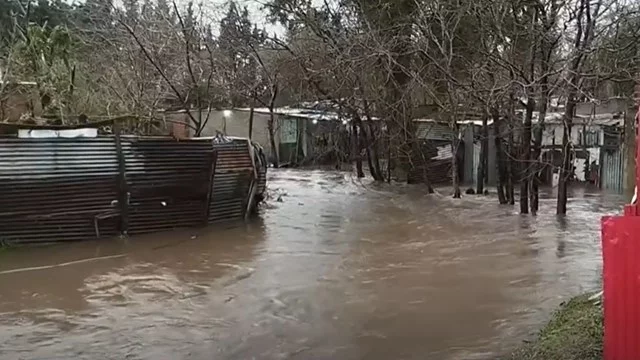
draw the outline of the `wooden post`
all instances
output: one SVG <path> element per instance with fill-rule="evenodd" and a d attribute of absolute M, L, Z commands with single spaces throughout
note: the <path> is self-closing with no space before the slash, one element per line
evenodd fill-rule
<path fill-rule="evenodd" d="M 129 212 L 129 195 L 128 186 L 126 178 L 126 163 L 121 140 L 121 122 L 115 121 L 113 125 L 118 163 L 118 204 L 120 212 L 120 233 L 126 235 L 128 230 Z"/>

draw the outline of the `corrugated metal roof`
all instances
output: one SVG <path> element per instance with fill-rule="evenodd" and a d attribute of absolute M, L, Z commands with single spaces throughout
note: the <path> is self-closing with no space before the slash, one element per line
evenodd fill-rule
<path fill-rule="evenodd" d="M 459 120 L 456 122 L 460 125 L 473 125 L 482 126 L 484 121 L 475 119 L 476 120 Z M 421 119 L 414 119 L 414 122 L 421 123 L 430 123 L 447 124 L 447 127 L 449 123 L 445 121 L 441 121 L 433 119 L 425 119 L 419 118 Z M 488 120 L 487 123 L 489 126 L 493 124 L 493 120 Z"/>
<path fill-rule="evenodd" d="M 294 108 L 282 107 L 280 108 L 275 108 L 273 113 L 278 115 L 294 117 L 320 121 L 336 121 L 350 118 L 331 111 L 313 110 L 301 108 Z M 265 114 L 269 114 L 270 110 L 267 108 L 254 108 L 254 113 Z M 241 108 L 235 110 L 244 111 L 250 111 L 250 108 Z"/>
<path fill-rule="evenodd" d="M 584 124 L 582 123 L 604 126 L 622 126 L 624 123 L 624 118 L 622 113 L 600 113 L 602 114 L 590 115 L 576 115 L 573 119 L 573 124 Z M 550 112 L 545 115 L 545 123 L 562 123 L 564 116 L 564 112 Z M 534 112 L 532 120 L 533 123 L 538 123 L 540 114 L 539 112 Z"/>

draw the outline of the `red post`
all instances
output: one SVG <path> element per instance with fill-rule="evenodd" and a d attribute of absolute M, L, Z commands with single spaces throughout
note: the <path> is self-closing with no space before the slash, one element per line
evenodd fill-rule
<path fill-rule="evenodd" d="M 625 206 L 623 216 L 603 217 L 602 222 L 603 269 L 604 285 L 604 360 L 625 360 L 640 359 L 640 203 L 634 195 L 635 201 Z M 640 140 L 640 111 L 636 115 L 635 124 L 636 146 L 636 195 L 638 183 L 640 185 Z M 638 104 L 640 87 L 636 86 L 636 107 Z"/>

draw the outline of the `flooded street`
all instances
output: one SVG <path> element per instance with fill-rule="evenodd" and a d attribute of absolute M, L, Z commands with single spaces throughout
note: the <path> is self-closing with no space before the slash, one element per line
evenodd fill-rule
<path fill-rule="evenodd" d="M 437 359 L 492 359 L 528 338 L 548 320 L 550 312 L 564 299 L 599 287 L 601 265 L 599 223 L 602 213 L 620 213 L 623 197 L 575 190 L 565 220 L 555 217 L 555 198 L 542 198 L 539 217 L 517 215 L 517 207 L 499 206 L 495 197 L 466 195 L 462 200 L 451 199 L 445 191 L 438 195 L 425 195 L 421 187 L 364 184 L 343 173 L 284 170 L 270 172 L 269 186 L 273 197 L 258 219 L 250 223 L 117 240 L 109 240 L 10 250 L 0 253 L 0 359 Z"/>

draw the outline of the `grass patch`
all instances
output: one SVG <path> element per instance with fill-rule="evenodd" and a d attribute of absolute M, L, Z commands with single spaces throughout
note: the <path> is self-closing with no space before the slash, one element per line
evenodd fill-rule
<path fill-rule="evenodd" d="M 576 297 L 565 303 L 555 312 L 551 320 L 540 332 L 535 341 L 525 344 L 506 359 L 515 360 L 602 360 L 603 340 L 603 314 L 601 304 L 598 300 L 589 300 L 590 294 Z"/>

